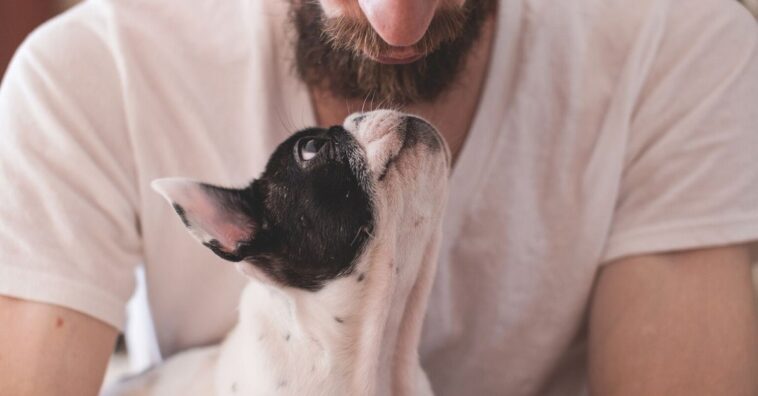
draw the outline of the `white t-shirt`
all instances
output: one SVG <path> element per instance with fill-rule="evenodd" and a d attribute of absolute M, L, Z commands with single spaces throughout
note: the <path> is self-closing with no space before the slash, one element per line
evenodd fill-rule
<path fill-rule="evenodd" d="M 453 173 L 439 268 L 422 340 L 421 357 L 439 395 L 573 395 L 584 387 L 587 306 L 598 269 L 605 263 L 624 256 L 758 240 L 758 30 L 752 17 L 734 1 L 709 0 L 565 1 L 541 0 L 502 0 L 494 49 L 479 110 Z M 245 278 L 188 235 L 168 205 L 148 187 L 151 179 L 181 175 L 224 185 L 242 185 L 260 173 L 270 151 L 294 129 L 315 123 L 308 91 L 293 73 L 292 30 L 287 22 L 287 0 L 90 0 L 33 33 L 17 53 L 0 90 L 0 293 L 74 308 L 120 328 L 125 324 L 124 306 L 134 289 L 133 270 L 145 263 L 149 299 L 163 355 L 219 340 L 236 321 L 236 304 Z"/>

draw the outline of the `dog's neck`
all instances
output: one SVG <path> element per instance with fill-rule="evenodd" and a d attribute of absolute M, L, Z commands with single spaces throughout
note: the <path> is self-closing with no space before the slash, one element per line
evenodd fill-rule
<path fill-rule="evenodd" d="M 302 342 L 319 351 L 324 360 L 320 366 L 311 368 L 312 372 L 324 372 L 330 376 L 343 376 L 347 394 L 381 395 L 388 394 L 400 395 L 417 393 L 419 364 L 417 351 L 422 322 L 435 268 L 437 246 L 439 239 L 439 225 L 416 219 L 409 224 L 401 224 L 405 232 L 387 232 L 398 227 L 393 221 L 384 220 L 384 227 L 377 228 L 374 239 L 350 274 L 332 281 L 316 292 L 293 288 L 283 288 L 254 281 L 247 288 L 241 302 L 237 337 L 248 338 L 262 338 L 260 323 L 261 298 L 270 298 L 267 309 L 275 308 L 274 315 L 286 317 L 285 321 L 291 324 L 291 329 L 281 329 L 277 342 Z"/>

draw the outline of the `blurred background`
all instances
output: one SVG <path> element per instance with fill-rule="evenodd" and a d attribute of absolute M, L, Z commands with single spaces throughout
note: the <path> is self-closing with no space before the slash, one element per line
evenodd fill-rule
<path fill-rule="evenodd" d="M 16 48 L 29 33 L 40 24 L 55 15 L 76 4 L 79 1 L 73 0 L 0 0 L 0 76 L 3 76 L 6 68 Z"/>

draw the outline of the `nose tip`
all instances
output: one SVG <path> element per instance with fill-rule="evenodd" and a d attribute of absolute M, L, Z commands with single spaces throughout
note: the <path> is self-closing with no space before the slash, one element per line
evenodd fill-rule
<path fill-rule="evenodd" d="M 406 115 L 406 119 L 409 124 L 409 127 L 415 130 L 436 130 L 436 128 L 430 123 L 422 118 L 416 116 L 410 115 Z"/>
<path fill-rule="evenodd" d="M 419 117 L 408 115 L 406 118 L 407 127 L 406 136 L 406 145 L 414 145 L 419 143 L 423 144 L 433 151 L 443 150 L 446 161 L 450 165 L 451 156 L 448 148 L 443 138 L 436 128 L 429 122 Z"/>
<path fill-rule="evenodd" d="M 349 124 L 358 127 L 361 123 L 366 117 L 366 113 L 354 113 L 348 117 L 346 124 Z"/>
<path fill-rule="evenodd" d="M 411 46 L 419 41 L 424 35 L 430 24 L 438 2 L 437 0 L 416 1 L 400 0 L 359 0 L 359 6 L 373 28 L 386 43 L 392 46 L 399 47 Z"/>

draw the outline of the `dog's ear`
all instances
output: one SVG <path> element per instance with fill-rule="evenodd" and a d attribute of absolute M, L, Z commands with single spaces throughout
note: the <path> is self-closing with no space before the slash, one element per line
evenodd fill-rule
<path fill-rule="evenodd" d="M 153 181 L 151 187 L 167 199 L 193 236 L 219 256 L 230 261 L 241 261 L 244 257 L 239 256 L 239 246 L 253 239 L 258 224 L 252 209 L 252 193 L 250 189 L 239 190 L 219 187 L 181 178 L 168 178 Z"/>

